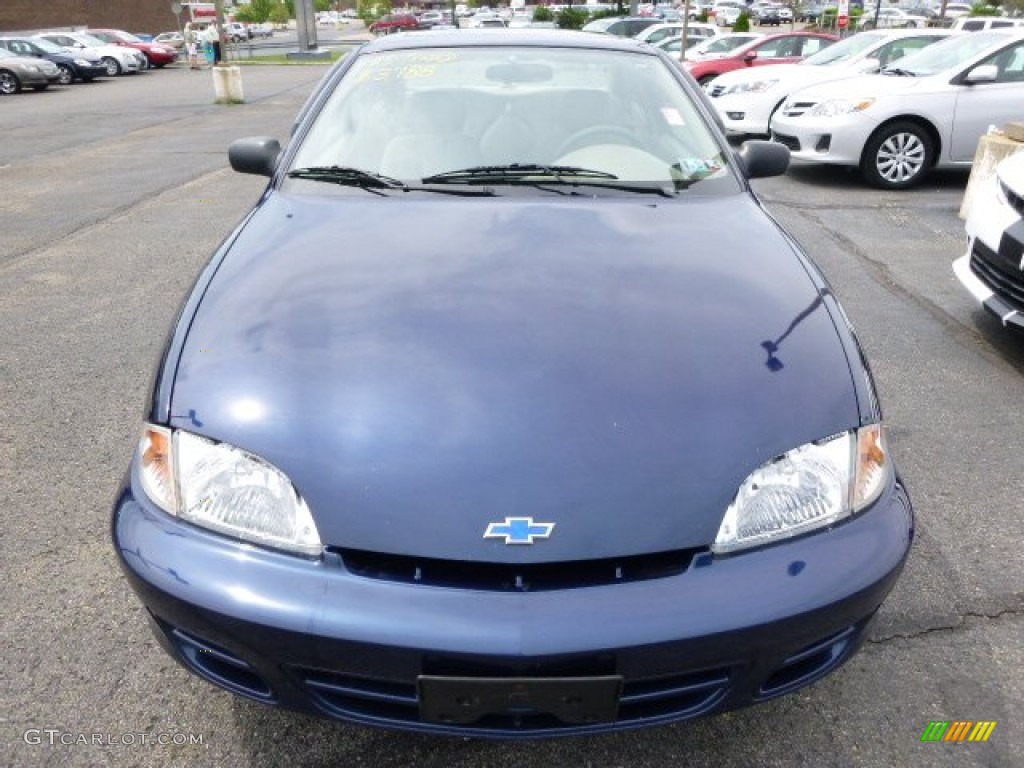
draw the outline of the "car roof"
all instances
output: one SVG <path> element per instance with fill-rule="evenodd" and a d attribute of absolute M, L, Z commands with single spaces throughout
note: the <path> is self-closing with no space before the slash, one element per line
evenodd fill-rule
<path fill-rule="evenodd" d="M 523 46 L 550 48 L 554 47 L 600 49 L 647 53 L 654 56 L 654 49 L 633 38 L 596 34 L 581 34 L 577 31 L 544 29 L 516 28 L 496 33 L 492 30 L 482 31 L 473 29 L 431 30 L 405 32 L 374 39 L 360 48 L 361 54 L 382 51 L 447 47 L 519 47 Z"/>

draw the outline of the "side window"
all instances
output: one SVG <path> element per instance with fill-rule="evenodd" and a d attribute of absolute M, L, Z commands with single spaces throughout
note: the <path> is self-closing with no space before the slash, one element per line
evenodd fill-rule
<path fill-rule="evenodd" d="M 32 49 L 24 43 L 20 41 L 12 41 L 8 44 L 11 51 L 24 56 L 28 56 L 33 54 Z"/>
<path fill-rule="evenodd" d="M 974 31 L 981 30 L 984 26 L 984 20 L 968 20 L 963 23 L 962 28 L 965 31 Z"/>
<path fill-rule="evenodd" d="M 807 56 L 813 54 L 826 47 L 830 42 L 821 38 L 809 37 L 803 39 L 803 43 L 802 48 L 799 53 L 793 55 L 798 55 Z"/>
<path fill-rule="evenodd" d="M 1015 25 L 1013 21 L 1009 21 L 993 20 L 991 23 L 990 28 L 1002 28 L 1011 27 Z"/>

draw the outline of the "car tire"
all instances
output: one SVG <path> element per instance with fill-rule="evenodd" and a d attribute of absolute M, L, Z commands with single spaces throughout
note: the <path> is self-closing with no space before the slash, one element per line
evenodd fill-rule
<path fill-rule="evenodd" d="M 59 78 L 57 82 L 61 85 L 70 85 L 75 80 L 73 70 L 68 65 L 62 64 L 58 64 Z"/>
<path fill-rule="evenodd" d="M 150 70 L 154 69 L 155 65 L 147 53 L 144 57 L 145 65 L 144 69 Z"/>
<path fill-rule="evenodd" d="M 932 166 L 935 150 L 935 143 L 925 128 L 915 122 L 899 121 L 881 127 L 869 138 L 862 155 L 860 169 L 865 181 L 874 187 L 892 190 L 907 189 L 918 183 Z"/>
<path fill-rule="evenodd" d="M 21 85 L 20 81 L 14 73 L 6 70 L 0 70 L 0 95 L 10 95 L 18 93 L 21 89 Z"/>
<path fill-rule="evenodd" d="M 121 74 L 122 70 L 118 61 L 112 57 L 105 57 L 101 60 L 106 69 L 106 74 L 111 77 L 115 77 Z"/>

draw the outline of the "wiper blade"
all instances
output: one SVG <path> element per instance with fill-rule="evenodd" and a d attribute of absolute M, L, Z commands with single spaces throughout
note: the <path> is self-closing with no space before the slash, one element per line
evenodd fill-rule
<path fill-rule="evenodd" d="M 899 76 L 916 77 L 916 73 L 908 70 L 897 67 L 887 67 L 881 71 L 882 74 Z"/>
<path fill-rule="evenodd" d="M 574 166 L 514 163 L 506 165 L 498 165 L 478 166 L 436 174 L 423 178 L 420 182 L 427 184 L 462 182 L 469 183 L 503 181 L 515 181 L 540 177 L 549 177 L 557 180 L 582 179 L 598 179 L 617 180 L 617 176 L 607 172 Z"/>
<path fill-rule="evenodd" d="M 352 167 L 332 165 L 333 166 L 316 166 L 298 169 L 289 172 L 288 176 L 292 178 L 307 179 L 317 181 L 326 181 L 346 185 L 376 189 L 384 188 L 397 189 L 402 189 L 407 186 L 398 179 Z"/>
<path fill-rule="evenodd" d="M 398 179 L 357 168 L 341 166 L 314 166 L 293 170 L 287 174 L 291 178 L 328 182 L 341 185 L 358 187 L 380 195 L 386 194 L 380 190 L 392 190 L 402 192 L 430 192 L 458 196 L 494 196 L 493 191 L 488 189 L 436 189 L 407 184 Z"/>

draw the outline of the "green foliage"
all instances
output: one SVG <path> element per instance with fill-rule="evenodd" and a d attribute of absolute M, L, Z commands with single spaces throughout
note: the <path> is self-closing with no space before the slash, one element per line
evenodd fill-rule
<path fill-rule="evenodd" d="M 535 7 L 532 20 L 536 22 L 549 22 L 554 20 L 554 13 L 546 6 L 539 5 Z"/>
<path fill-rule="evenodd" d="M 570 7 L 564 9 L 556 15 L 556 24 L 558 28 L 578 30 L 582 28 L 588 19 L 588 15 L 586 11 L 579 9 Z"/>
<path fill-rule="evenodd" d="M 589 20 L 593 20 L 608 17 L 617 17 L 625 15 L 617 10 L 611 9 L 606 10 L 601 10 L 595 12 L 589 16 Z"/>
<path fill-rule="evenodd" d="M 977 16 L 986 17 L 997 16 L 1001 15 L 1000 9 L 994 6 L 983 3 L 975 3 L 972 7 L 969 15 L 973 17 Z"/>
<path fill-rule="evenodd" d="M 735 23 L 732 28 L 733 32 L 750 32 L 750 18 L 747 11 L 742 11 L 739 15 Z"/>
<path fill-rule="evenodd" d="M 314 12 L 324 12 L 332 10 L 334 8 L 335 4 L 334 0 L 314 0 Z"/>
<path fill-rule="evenodd" d="M 291 16 L 286 6 L 282 3 L 277 3 L 271 8 L 268 19 L 271 23 L 278 24 L 287 24 L 291 18 Z"/>

